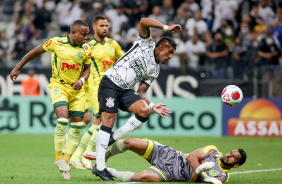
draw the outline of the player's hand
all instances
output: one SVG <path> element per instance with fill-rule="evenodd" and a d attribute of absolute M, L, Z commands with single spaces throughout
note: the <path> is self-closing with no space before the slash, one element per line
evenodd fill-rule
<path fill-rule="evenodd" d="M 14 68 L 11 73 L 10 75 L 10 79 L 13 81 L 15 81 L 20 73 L 20 70 L 16 68 Z"/>
<path fill-rule="evenodd" d="M 72 88 L 78 90 L 82 89 L 83 82 L 79 79 L 80 80 L 76 80 L 75 83 L 74 83 Z"/>
<path fill-rule="evenodd" d="M 166 104 L 158 103 L 156 104 L 152 107 L 152 109 L 153 111 L 158 114 L 163 118 L 165 118 L 164 115 L 169 116 L 171 113 L 169 109 L 165 108 Z"/>
<path fill-rule="evenodd" d="M 201 172 L 205 171 L 209 170 L 213 168 L 215 164 L 214 162 L 205 162 L 199 166 L 198 167 L 195 172 L 198 174 L 203 173 Z"/>
<path fill-rule="evenodd" d="M 205 180 L 203 181 L 215 184 L 222 184 L 222 182 L 217 179 L 213 177 L 208 177 L 203 179 Z"/>
<path fill-rule="evenodd" d="M 178 24 L 172 24 L 174 25 L 170 25 L 168 28 L 167 32 L 172 33 L 176 33 L 182 31 L 182 27 Z"/>

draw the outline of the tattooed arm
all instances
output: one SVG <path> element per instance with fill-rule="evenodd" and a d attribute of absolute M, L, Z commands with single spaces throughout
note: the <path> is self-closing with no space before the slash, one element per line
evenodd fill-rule
<path fill-rule="evenodd" d="M 157 104 L 153 104 L 152 109 L 155 113 L 159 114 L 161 117 L 165 118 L 164 115 L 169 116 L 171 112 L 170 111 L 169 109 L 165 108 L 166 104 L 158 103 Z M 148 98 L 147 99 L 146 93 L 149 87 L 148 85 L 142 82 L 141 83 L 139 87 L 137 92 L 138 92 L 143 99 L 148 105 L 152 103 Z"/>

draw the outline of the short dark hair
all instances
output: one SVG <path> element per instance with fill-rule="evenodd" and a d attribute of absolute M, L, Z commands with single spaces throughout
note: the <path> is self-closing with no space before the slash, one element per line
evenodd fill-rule
<path fill-rule="evenodd" d="M 77 20 L 74 22 L 73 23 L 71 26 L 72 27 L 79 25 L 86 26 L 84 27 L 89 27 L 89 25 L 85 22 L 84 21 L 79 19 L 80 20 Z"/>
<path fill-rule="evenodd" d="M 165 42 L 169 45 L 174 47 L 175 50 L 176 48 L 177 43 L 176 45 L 176 43 L 172 38 L 168 37 L 163 37 L 157 42 L 156 47 L 160 46 L 163 42 Z"/>
<path fill-rule="evenodd" d="M 242 156 L 238 163 L 240 166 L 244 164 L 246 160 L 247 156 L 246 152 L 242 149 L 238 148 L 240 149 L 237 149 L 241 155 Z"/>
<path fill-rule="evenodd" d="M 100 15 L 98 15 L 93 18 L 93 23 L 94 25 L 97 21 L 98 23 L 98 20 L 107 20 L 108 22 L 108 18 L 106 16 Z"/>

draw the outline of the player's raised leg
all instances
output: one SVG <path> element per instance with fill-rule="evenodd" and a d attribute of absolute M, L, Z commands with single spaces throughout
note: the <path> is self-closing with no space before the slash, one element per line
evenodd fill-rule
<path fill-rule="evenodd" d="M 151 113 L 149 108 L 147 104 L 143 99 L 139 99 L 139 100 L 133 103 L 128 109 L 128 111 L 129 111 L 136 115 L 133 115 L 130 119 L 129 117 L 128 121 L 113 134 L 113 139 L 111 139 L 109 145 L 110 145 L 114 142 L 122 137 L 127 134 L 134 131 L 143 125 L 143 123 L 147 121 Z M 135 93 L 134 95 L 136 96 Z"/>

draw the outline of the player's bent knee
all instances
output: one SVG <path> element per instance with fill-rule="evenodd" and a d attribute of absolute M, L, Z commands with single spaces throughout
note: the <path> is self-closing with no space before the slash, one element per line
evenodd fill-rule
<path fill-rule="evenodd" d="M 147 107 L 141 107 L 139 113 L 137 113 L 141 116 L 148 118 L 150 116 L 151 112 L 149 108 Z"/>
<path fill-rule="evenodd" d="M 125 148 L 128 149 L 134 144 L 134 139 L 132 138 L 126 138 L 123 143 Z"/>
<path fill-rule="evenodd" d="M 146 172 L 141 172 L 143 173 L 139 173 L 139 178 L 137 179 L 141 182 L 158 182 L 159 180 L 159 179 Z"/>

